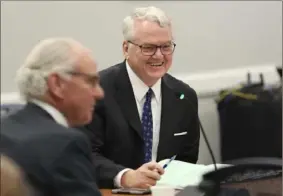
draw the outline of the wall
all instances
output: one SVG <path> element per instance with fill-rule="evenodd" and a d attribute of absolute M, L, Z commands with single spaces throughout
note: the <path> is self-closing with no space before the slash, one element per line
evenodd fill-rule
<path fill-rule="evenodd" d="M 190 74 L 174 75 L 178 78 L 182 80 L 187 83 L 195 89 L 198 95 L 199 101 L 199 116 L 202 123 L 215 156 L 217 162 L 220 162 L 221 158 L 220 153 L 220 146 L 218 117 L 217 106 L 215 100 L 217 94 L 219 90 L 225 88 L 234 86 L 238 84 L 246 82 L 246 76 L 249 71 L 251 75 L 252 82 L 259 82 L 259 73 L 263 74 L 266 86 L 273 84 L 280 84 L 280 79 L 277 73 L 276 74 L 275 66 L 271 64 L 270 65 L 266 65 L 254 65 L 247 67 L 238 68 L 230 69 L 224 69 L 212 71 Z M 207 147 L 203 140 L 203 136 L 201 136 L 200 147 L 199 163 L 206 164 L 213 163 Z M 1 103 L 23 103 L 16 91 L 12 93 L 5 93 L 1 94 Z"/>
<path fill-rule="evenodd" d="M 64 2 L 46 1 L 18 1 L 1 1 L 1 92 L 12 92 L 16 90 L 14 79 L 15 73 L 34 44 L 45 37 L 54 36 L 72 36 L 85 44 L 93 50 L 99 64 L 99 69 L 105 68 L 122 60 L 121 45 L 122 41 L 121 24 L 122 20 L 135 6 L 154 5 L 165 9 L 173 19 L 177 47 L 173 66 L 170 72 L 175 74 L 190 73 L 238 67 L 252 66 L 262 64 L 282 64 L 282 2 L 256 1 L 245 2 L 241 1 L 202 1 L 198 2 L 190 1 L 107 1 Z"/>

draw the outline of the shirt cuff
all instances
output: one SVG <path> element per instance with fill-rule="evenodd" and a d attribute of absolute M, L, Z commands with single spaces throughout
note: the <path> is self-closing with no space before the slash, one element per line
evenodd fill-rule
<path fill-rule="evenodd" d="M 121 179 L 123 175 L 125 172 L 130 170 L 131 169 L 127 168 L 125 169 L 124 169 L 117 174 L 114 179 L 114 185 L 119 188 L 122 188 L 121 183 Z"/>

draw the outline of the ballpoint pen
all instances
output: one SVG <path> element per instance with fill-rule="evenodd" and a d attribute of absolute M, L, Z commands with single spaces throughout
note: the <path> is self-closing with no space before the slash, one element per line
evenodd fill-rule
<path fill-rule="evenodd" d="M 164 170 L 170 163 L 172 161 L 176 158 L 177 155 L 174 155 L 174 156 L 169 159 L 171 160 L 168 160 L 168 161 L 163 167 Z"/>

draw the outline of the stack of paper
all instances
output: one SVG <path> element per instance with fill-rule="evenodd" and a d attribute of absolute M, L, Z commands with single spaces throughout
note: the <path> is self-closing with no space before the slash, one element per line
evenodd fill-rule
<path fill-rule="evenodd" d="M 213 164 L 209 165 L 193 164 L 176 160 L 174 160 L 165 168 L 165 172 L 162 176 L 161 179 L 157 182 L 157 186 L 160 185 L 169 185 L 174 187 L 177 189 L 182 189 L 187 186 L 191 185 L 192 186 L 197 186 L 202 180 L 202 176 L 206 173 L 214 170 L 214 166 Z M 225 167 L 229 167 L 231 165 L 221 164 L 217 164 L 217 168 Z M 168 159 L 166 159 L 159 162 L 159 164 L 163 166 L 166 162 L 167 163 Z"/>

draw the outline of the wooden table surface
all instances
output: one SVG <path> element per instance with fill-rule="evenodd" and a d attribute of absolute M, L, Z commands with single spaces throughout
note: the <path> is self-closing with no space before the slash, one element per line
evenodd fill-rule
<path fill-rule="evenodd" d="M 111 189 L 100 189 L 100 190 L 102 194 L 102 196 L 129 196 L 129 194 L 113 194 L 111 193 Z M 145 196 L 151 196 L 151 194 L 146 194 L 148 195 L 142 195 Z M 139 195 L 130 195 L 133 196 L 141 196 Z"/>

